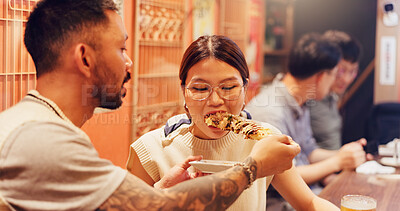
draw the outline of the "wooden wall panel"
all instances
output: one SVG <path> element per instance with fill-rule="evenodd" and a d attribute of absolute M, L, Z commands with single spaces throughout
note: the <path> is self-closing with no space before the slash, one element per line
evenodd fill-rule
<path fill-rule="evenodd" d="M 167 103 L 172 102 L 180 102 L 181 91 L 177 77 L 153 77 L 151 78 L 143 78 L 139 79 L 140 86 L 138 92 L 139 93 L 138 106 L 142 107 L 150 105 Z"/>
<path fill-rule="evenodd" d="M 219 29 L 218 34 L 224 35 L 232 39 L 240 48 L 245 55 L 248 63 L 249 60 L 247 52 L 250 42 L 256 42 L 256 51 L 255 53 L 256 57 L 254 63 L 249 65 L 250 77 L 250 82 L 247 93 L 246 102 L 256 95 L 261 82 L 262 70 L 264 59 L 263 58 L 264 26 L 264 16 L 265 11 L 264 7 L 265 3 L 263 0 L 219 0 L 219 6 L 220 10 L 219 14 L 220 18 Z"/>
<path fill-rule="evenodd" d="M 220 18 L 221 22 L 220 25 L 219 34 L 227 36 L 233 40 L 240 48 L 244 53 L 247 46 L 249 14 L 248 13 L 250 4 L 248 0 L 220 0 Z"/>
<path fill-rule="evenodd" d="M 399 46 L 400 40 L 400 24 L 393 26 L 385 26 L 383 22 L 384 10 L 384 4 L 392 2 L 394 5 L 394 10 L 400 17 L 400 0 L 387 1 L 385 0 L 378 0 L 377 3 L 376 41 L 375 58 L 375 71 L 374 94 L 374 104 L 386 102 L 400 102 L 400 76 L 399 71 L 400 67 L 400 63 L 398 59 L 400 58 L 400 50 Z M 382 47 L 381 43 L 383 37 L 388 37 L 392 38 L 396 41 L 393 46 L 387 46 L 385 49 L 387 50 L 394 47 L 395 58 L 388 58 L 392 55 L 387 52 L 382 52 Z M 389 69 L 394 68 L 393 76 L 389 79 L 393 79 L 393 83 L 381 83 L 381 73 L 384 72 L 391 73 L 391 70 L 386 70 L 381 68 L 381 63 L 388 63 L 384 66 Z"/>
<path fill-rule="evenodd" d="M 23 37 L 26 20 L 29 15 L 31 10 L 37 1 L 33 0 L 0 0 L 0 82 L 0 112 L 10 107 L 19 101 L 27 92 L 29 90 L 34 88 L 36 83 L 35 76 L 36 75 L 33 63 L 23 43 Z"/>
<path fill-rule="evenodd" d="M 176 114 L 183 112 L 179 89 L 179 82 L 178 75 L 180 62 L 184 49 L 183 38 L 186 13 L 184 0 L 143 0 L 136 2 L 139 10 L 137 15 L 138 25 L 138 30 L 135 34 L 135 42 L 138 47 L 135 58 L 138 63 L 134 71 L 134 97 L 133 117 L 136 121 L 132 126 L 133 135 L 132 142 L 134 141 L 147 131 L 155 129 L 165 124 L 167 119 Z"/>
<path fill-rule="evenodd" d="M 139 70 L 139 77 L 152 77 L 156 76 L 158 77 L 167 76 L 165 77 L 174 76 L 178 77 L 179 66 L 181 58 L 182 50 L 182 45 L 177 45 L 176 47 L 172 46 L 162 46 L 140 45 L 139 57 L 144 58 L 139 60 L 139 66 L 141 67 Z"/>

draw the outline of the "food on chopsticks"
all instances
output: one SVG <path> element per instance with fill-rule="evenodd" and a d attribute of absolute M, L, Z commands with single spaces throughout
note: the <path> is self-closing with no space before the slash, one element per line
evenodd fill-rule
<path fill-rule="evenodd" d="M 259 140 L 269 135 L 273 135 L 272 129 L 265 128 L 250 120 L 245 119 L 239 116 L 235 115 L 225 112 L 217 112 L 215 113 L 211 113 L 205 116 L 205 123 L 209 126 L 215 127 L 224 130 L 228 131 L 232 131 L 238 134 L 242 134 L 248 139 Z"/>

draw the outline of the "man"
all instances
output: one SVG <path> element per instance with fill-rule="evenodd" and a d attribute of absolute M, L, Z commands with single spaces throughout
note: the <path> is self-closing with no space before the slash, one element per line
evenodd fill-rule
<path fill-rule="evenodd" d="M 100 158 L 87 136 L 80 128 L 85 122 L 87 116 L 92 116 L 95 106 L 114 109 L 120 107 L 127 90 L 123 86 L 129 79 L 132 62 L 125 52 L 126 31 L 122 21 L 112 0 L 43 0 L 38 3 L 28 20 L 25 33 L 25 44 L 34 61 L 37 72 L 37 89 L 29 92 L 21 102 L 0 114 L 0 195 L 10 208 L 25 210 L 105 210 L 109 209 L 122 210 L 221 210 L 227 208 L 251 182 L 258 178 L 281 172 L 291 167 L 291 159 L 300 151 L 297 145 L 288 145 L 289 141 L 285 136 L 275 136 L 258 142 L 245 162 L 226 171 L 184 182 L 165 190 L 155 190 L 136 177 Z M 199 158 L 190 158 L 177 167 L 184 172 L 188 167 L 188 161 Z"/>
<path fill-rule="evenodd" d="M 263 87 L 258 95 L 252 99 L 246 108 L 256 120 L 270 123 L 282 131 L 282 133 L 291 136 L 301 146 L 302 150 L 296 157 L 296 162 L 297 168 L 303 178 L 313 191 L 318 194 L 322 188 L 319 184 L 320 181 L 332 174 L 346 168 L 354 168 L 361 164 L 365 161 L 365 153 L 362 147 L 365 143 L 365 139 L 358 142 L 349 143 L 336 152 L 318 148 L 312 135 L 309 112 L 308 108 L 304 105 L 311 99 L 319 100 L 327 95 L 335 79 L 337 70 L 337 65 L 341 58 L 341 53 L 339 48 L 334 44 L 324 39 L 320 35 L 314 34 L 306 34 L 299 40 L 291 51 L 289 56 L 288 73 L 282 77 L 280 74 L 270 85 Z M 269 197 L 268 203 L 273 202 Z"/>
<path fill-rule="evenodd" d="M 342 146 L 342 138 L 341 134 L 342 124 L 342 120 L 337 106 L 340 95 L 341 97 L 354 80 L 357 75 L 359 67 L 359 60 L 361 49 L 361 47 L 358 41 L 347 33 L 341 31 L 329 30 L 323 34 L 323 37 L 328 40 L 335 43 L 340 47 L 342 54 L 342 58 L 339 63 L 336 79 L 331 88 L 331 92 L 326 97 L 320 101 L 313 101 L 309 106 L 311 118 L 311 127 L 318 146 L 324 149 L 337 150 Z"/>

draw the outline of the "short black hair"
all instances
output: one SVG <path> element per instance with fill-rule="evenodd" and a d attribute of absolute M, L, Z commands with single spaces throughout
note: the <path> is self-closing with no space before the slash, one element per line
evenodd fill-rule
<path fill-rule="evenodd" d="M 49 72 L 57 66 L 62 53 L 67 45 L 74 41 L 83 41 L 95 48 L 97 39 L 93 39 L 95 35 L 94 30 L 100 26 L 105 26 L 109 23 L 105 11 L 107 10 L 118 11 L 117 7 L 113 0 L 43 0 L 38 2 L 28 19 L 26 26 L 24 38 L 24 43 L 34 62 L 38 78 L 45 73 Z"/>
<path fill-rule="evenodd" d="M 340 48 L 342 52 L 342 55 L 343 59 L 351 63 L 355 63 L 359 61 L 362 49 L 361 50 L 361 45 L 357 39 L 351 35 L 347 33 L 342 31 L 332 30 L 327 30 L 323 35 L 324 38 L 328 40 L 337 44 Z"/>
<path fill-rule="evenodd" d="M 309 33 L 302 36 L 293 47 L 290 52 L 289 56 L 288 67 L 290 74 L 296 78 L 301 79 L 305 79 L 310 77 L 317 73 L 324 71 L 333 69 L 337 65 L 341 58 L 341 52 L 338 46 L 332 42 L 325 39 L 319 34 L 315 33 Z"/>

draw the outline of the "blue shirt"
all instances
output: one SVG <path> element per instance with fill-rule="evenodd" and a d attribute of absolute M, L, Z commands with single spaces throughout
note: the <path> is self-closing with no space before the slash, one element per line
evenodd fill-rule
<path fill-rule="evenodd" d="M 313 151 L 318 147 L 312 133 L 310 121 L 310 112 L 307 106 L 305 105 L 300 106 L 295 99 L 289 92 L 285 84 L 281 81 L 282 75 L 278 75 L 271 84 L 262 87 L 258 95 L 251 100 L 246 107 L 246 110 L 250 112 L 254 120 L 266 122 L 271 124 L 279 129 L 284 134 L 291 136 L 295 142 L 299 144 L 301 148 L 301 152 L 296 156 L 295 160 L 297 166 L 306 165 L 310 164 L 308 157 L 312 151 Z M 321 187 L 317 184 L 309 187 L 313 190 L 315 186 Z"/>

